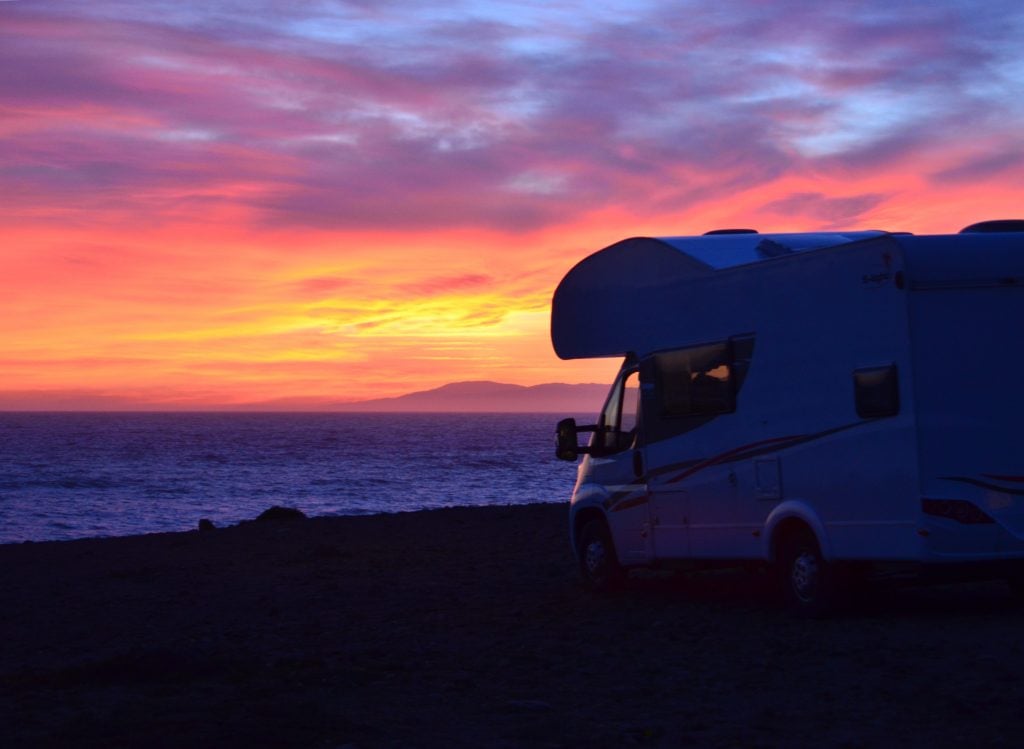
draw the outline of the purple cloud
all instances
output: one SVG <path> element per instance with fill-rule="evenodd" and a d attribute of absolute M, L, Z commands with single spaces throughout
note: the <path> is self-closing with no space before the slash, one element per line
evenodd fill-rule
<path fill-rule="evenodd" d="M 624 205 L 639 213 L 669 210 L 692 201 L 722 199 L 789 174 L 866 175 L 897 160 L 927 159 L 966 138 L 1004 143 L 1006 133 L 1019 130 L 1024 113 L 1005 92 L 1019 87 L 1015 31 L 1024 21 L 1016 3 L 893 6 L 880 1 L 849 6 L 745 2 L 728 8 L 706 1 L 680 10 L 677 4 L 621 5 L 626 21 L 579 7 L 533 9 L 525 21 L 500 5 L 433 8 L 409 2 L 335 3 L 311 9 L 286 3 L 136 4 L 102 0 L 96 3 L 7 3 L 0 7 L 0 99 L 8 115 L 0 141 L 0 183 L 10 210 L 62 216 L 101 209 L 161 217 L 187 206 L 227 203 L 247 207 L 256 223 L 285 227 L 390 227 L 483 226 L 519 231 L 557 222 L 584 209 Z M 790 208 L 822 222 L 854 217 L 881 201 L 882 190 L 850 198 L 790 197 Z M 936 183 L 981 179 L 1022 166 L 1020 160 L 982 151 L 972 162 L 928 170 Z"/>
<path fill-rule="evenodd" d="M 1000 152 L 970 158 L 952 167 L 933 173 L 930 177 L 936 182 L 962 183 L 969 184 L 980 179 L 985 179 L 995 176 L 1008 176 L 1013 174 L 1020 175 L 1024 169 L 1024 151 L 1018 150 L 1008 150 Z"/>
<path fill-rule="evenodd" d="M 846 197 L 830 197 L 820 193 L 795 193 L 763 206 L 766 210 L 786 216 L 807 217 L 824 224 L 829 228 L 847 228 L 858 223 L 863 216 L 884 201 L 887 196 L 880 194 L 865 194 Z"/>

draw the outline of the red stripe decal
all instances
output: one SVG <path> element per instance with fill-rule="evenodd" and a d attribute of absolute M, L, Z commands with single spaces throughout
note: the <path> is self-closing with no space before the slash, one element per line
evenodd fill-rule
<path fill-rule="evenodd" d="M 644 494 L 644 495 L 631 499 L 624 500 L 613 506 L 610 511 L 612 512 L 616 512 L 627 509 L 647 503 L 649 500 L 649 494 Z"/>
<path fill-rule="evenodd" d="M 796 435 L 784 437 L 772 438 L 744 445 L 725 452 L 701 462 L 665 483 L 676 483 L 690 476 L 699 471 L 716 464 L 727 461 L 729 457 L 757 447 L 777 443 L 789 442 L 795 440 L 801 439 L 806 435 Z"/>

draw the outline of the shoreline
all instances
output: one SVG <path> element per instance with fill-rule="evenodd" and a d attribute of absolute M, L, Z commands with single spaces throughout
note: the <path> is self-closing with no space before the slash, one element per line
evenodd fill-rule
<path fill-rule="evenodd" d="M 763 576 L 729 572 L 641 580 L 620 596 L 598 597 L 582 591 L 569 548 L 566 503 L 549 503 L 245 523 L 216 530 L 0 545 L 0 727 L 3 746 L 593 747 L 738 745 L 771 747 L 1019 745 L 1019 706 L 1024 698 L 1024 611 L 1000 584 L 981 584 L 875 591 L 848 614 L 818 623 L 793 619 L 774 604 Z"/>
<path fill-rule="evenodd" d="M 5 489 L 0 511 L 0 541 L 13 543 L 190 531 L 205 517 L 221 527 L 252 519 L 272 505 L 296 506 L 310 516 L 409 511 L 453 505 L 568 500 L 576 477 L 575 467 L 556 460 L 550 437 L 554 421 L 534 414 L 437 415 L 380 415 L 383 421 L 318 414 L 258 414 L 242 416 L 206 413 L 148 415 L 127 421 L 123 414 L 55 415 L 53 419 L 8 420 L 0 433 Z M 507 434 L 517 435 L 514 446 L 505 445 Z M 443 433 L 444 448 L 439 450 L 437 439 Z"/>
<path fill-rule="evenodd" d="M 259 516 L 215 524 L 210 529 L 199 527 L 207 518 L 197 517 L 191 528 L 159 530 L 111 535 L 80 536 L 68 538 L 28 539 L 17 541 L 0 541 L 0 549 L 11 546 L 53 544 L 149 537 L 200 532 L 223 531 L 261 521 Z M 425 507 L 413 509 L 377 510 L 337 514 L 313 515 L 305 515 L 301 520 L 314 521 L 439 512 L 454 510 L 489 509 L 508 509 L 520 507 L 540 505 L 555 505 L 565 508 L 566 519 L 568 515 L 568 501 L 556 502 L 541 500 L 534 502 L 526 502 L 513 504 L 471 505 L 452 505 L 440 507 Z M 301 508 L 288 505 L 274 505 L 266 509 L 280 508 L 302 512 Z"/>

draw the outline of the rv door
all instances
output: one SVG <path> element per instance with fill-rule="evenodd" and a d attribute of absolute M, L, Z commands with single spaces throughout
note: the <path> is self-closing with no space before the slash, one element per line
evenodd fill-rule
<path fill-rule="evenodd" d="M 657 559 L 675 559 L 687 557 L 689 553 L 688 500 L 687 493 L 676 484 L 665 482 L 671 475 L 671 470 L 679 460 L 674 442 L 664 439 L 661 424 L 664 396 L 659 386 L 660 372 L 654 356 L 642 361 L 640 366 L 641 386 L 641 405 L 645 418 L 644 438 L 647 485 L 649 501 L 648 512 L 651 531 L 651 556 Z"/>
<path fill-rule="evenodd" d="M 621 562 L 626 565 L 646 562 L 649 558 L 650 535 L 644 462 L 639 440 L 639 404 L 638 369 L 627 366 L 620 373 L 612 387 L 591 441 L 589 462 L 590 480 L 603 486 L 608 495 L 604 503 L 606 515 Z"/>

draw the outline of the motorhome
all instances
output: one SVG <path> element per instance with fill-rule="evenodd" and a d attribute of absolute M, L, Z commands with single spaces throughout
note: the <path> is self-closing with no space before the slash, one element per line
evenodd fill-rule
<path fill-rule="evenodd" d="M 692 564 L 757 563 L 778 570 L 785 594 L 797 610 L 816 612 L 835 601 L 840 571 L 888 562 L 925 573 L 983 572 L 1004 577 L 1020 588 L 1024 576 L 1024 221 L 988 221 L 947 236 L 878 231 L 763 234 L 748 230 L 723 230 L 700 236 L 625 239 L 582 260 L 562 279 L 552 299 L 551 337 L 560 358 L 622 357 L 624 361 L 595 424 L 580 427 L 572 418 L 558 423 L 556 453 L 565 460 L 582 458 L 571 502 L 570 536 L 584 579 L 594 589 L 615 585 L 630 568 L 684 562 Z M 591 433 L 581 446 L 579 432 Z"/>

